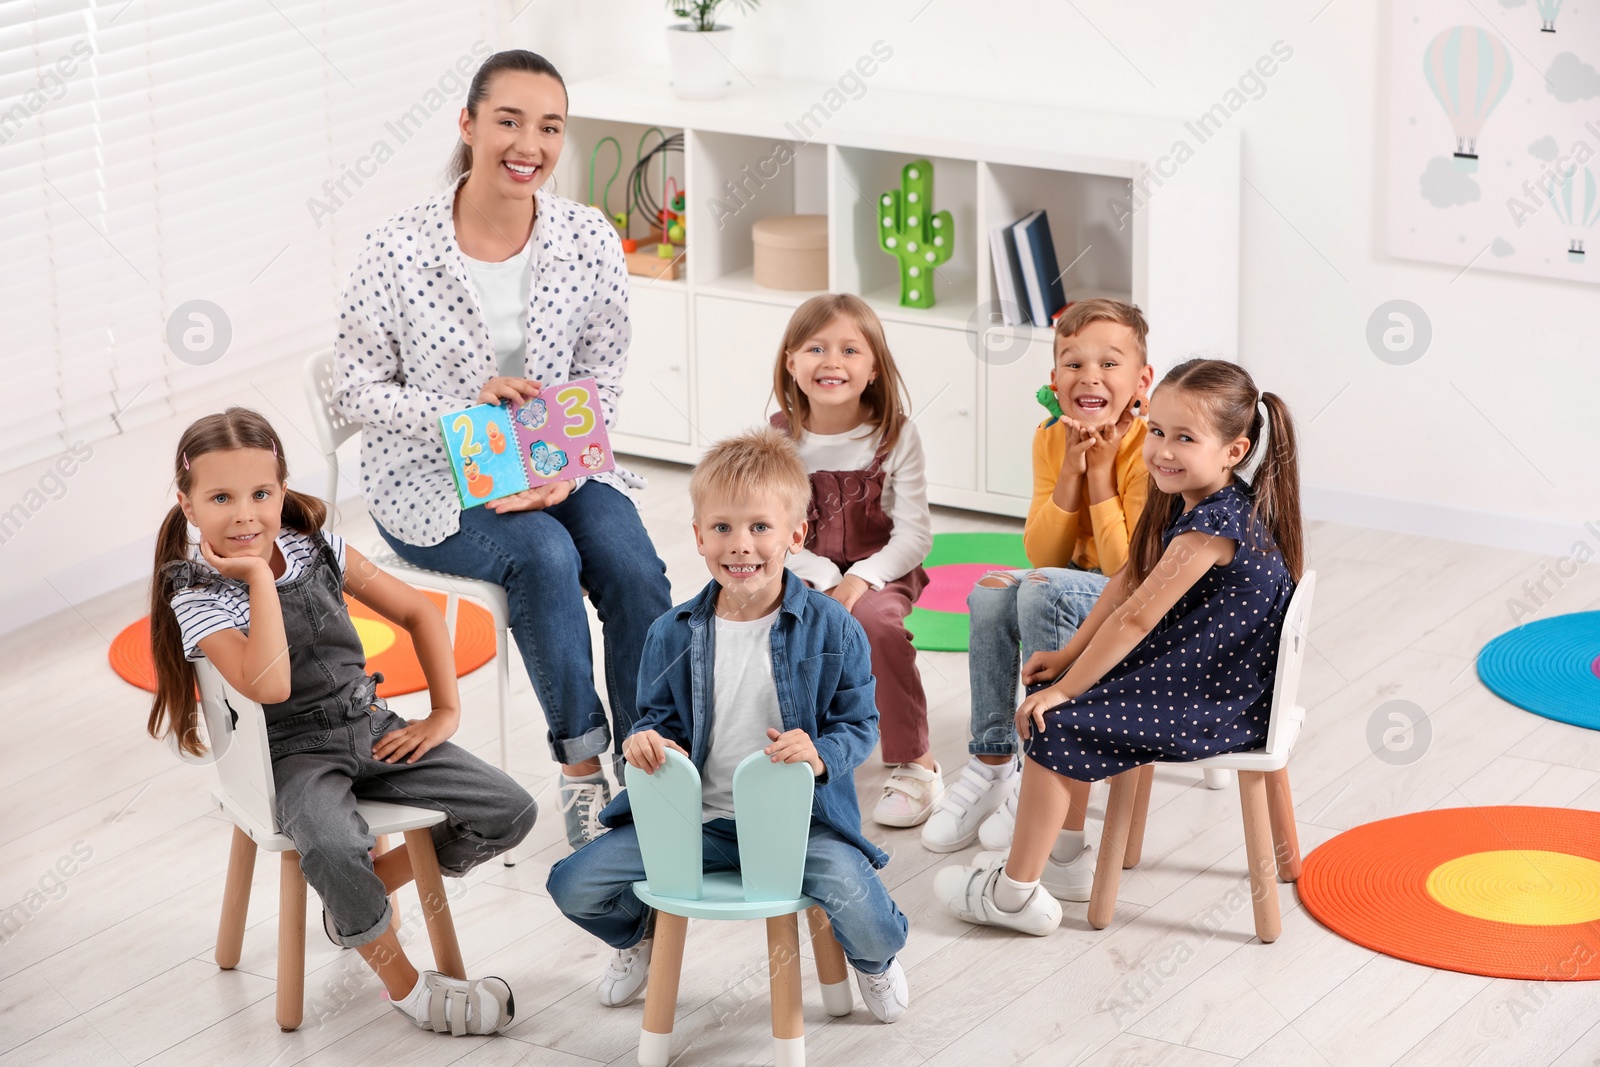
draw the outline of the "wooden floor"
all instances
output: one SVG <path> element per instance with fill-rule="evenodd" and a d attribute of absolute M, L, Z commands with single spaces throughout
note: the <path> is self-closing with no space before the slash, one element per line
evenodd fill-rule
<path fill-rule="evenodd" d="M 519 662 L 514 666 L 515 774 L 540 800 L 541 819 L 515 868 L 490 863 L 456 884 L 453 911 L 470 973 L 503 975 L 515 989 L 518 1021 L 504 1037 L 453 1039 L 416 1030 L 394 1016 L 359 957 L 326 943 L 311 899 L 306 1024 L 286 1035 L 274 1023 L 276 863 L 258 862 L 241 964 L 223 973 L 211 961 L 230 830 L 208 807 L 211 774 L 142 735 L 148 700 L 108 669 L 108 641 L 146 608 L 138 586 L 69 608 L 0 641 L 5 744 L 0 745 L 0 900 L 36 905 L 0 930 L 0 1065 L 431 1064 L 491 1067 L 632 1063 L 642 1008 L 603 1009 L 593 991 L 609 952 L 559 915 L 543 889 L 549 865 L 567 853 L 542 720 Z M 1309 918 L 1285 885 L 1283 937 L 1271 946 L 1254 941 L 1248 897 L 1237 791 L 1206 791 L 1193 771 L 1157 772 L 1142 866 L 1125 874 L 1115 924 L 1097 933 L 1085 923 L 1086 905 L 1065 904 L 1061 930 L 1040 940 L 966 926 L 931 898 L 933 873 L 950 860 L 922 850 L 917 830 L 867 829 L 894 857 L 882 875 L 912 925 L 904 954 L 913 1006 L 896 1026 L 879 1025 L 861 1008 L 837 1021 L 824 1015 L 809 967 L 805 990 L 811 1064 L 1150 1064 L 1175 1065 L 1600 1064 L 1600 984 L 1491 980 L 1398 962 L 1341 940 Z M 1302 695 L 1310 717 L 1291 769 L 1304 850 L 1356 824 L 1426 808 L 1509 803 L 1600 808 L 1600 734 L 1543 720 L 1500 702 L 1477 681 L 1472 658 L 1485 641 L 1514 624 L 1509 602 L 1548 559 L 1332 524 L 1312 525 L 1310 559 L 1320 574 Z M 674 1063 L 771 1063 L 763 925 L 693 923 L 682 978 Z M 681 600 L 708 580 L 690 537 L 685 468 L 640 462 L 653 481 L 641 508 Z M 921 655 L 936 754 L 952 777 L 964 760 L 969 687 L 963 654 Z M 1432 736 L 1419 759 L 1397 767 L 1369 749 L 1368 720 L 1389 700 L 1409 700 L 1428 713 Z M 462 742 L 488 759 L 496 752 L 491 671 L 465 680 Z M 1581 567 L 1539 614 L 1600 607 L 1600 567 Z M 936 529 L 1018 529 L 1019 523 L 939 510 Z M 871 762 L 856 775 L 865 811 L 881 786 L 882 768 Z M 360 548 L 378 544 L 369 520 L 355 514 L 341 527 Z M 427 966 L 427 938 L 414 918 L 405 928 L 411 952 Z M 1095 788 L 1090 835 L 1096 838 L 1105 791 Z M 425 714 L 421 696 L 396 701 L 401 714 Z"/>

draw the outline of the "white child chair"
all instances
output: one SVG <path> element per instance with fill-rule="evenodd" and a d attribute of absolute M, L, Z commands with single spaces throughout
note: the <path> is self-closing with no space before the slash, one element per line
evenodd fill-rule
<path fill-rule="evenodd" d="M 294 1031 L 303 1019 L 307 888 L 292 839 L 280 832 L 276 816 L 276 797 L 264 713 L 260 705 L 237 692 L 206 659 L 195 663 L 206 730 L 219 781 L 212 799 L 234 825 L 215 955 L 221 969 L 233 969 L 240 959 L 257 849 L 280 853 L 280 896 L 276 1014 L 281 1030 Z M 438 971 L 465 980 L 465 971 L 429 828 L 446 820 L 442 811 L 362 799 L 355 808 L 375 837 L 403 832 Z"/>
<path fill-rule="evenodd" d="M 385 546 L 382 552 L 372 555 L 373 562 L 413 586 L 446 594 L 446 625 L 454 645 L 461 595 L 479 602 L 491 613 L 496 635 L 494 664 L 496 672 L 500 740 L 499 766 L 510 774 L 509 665 L 509 604 L 506 589 L 495 583 L 418 567 L 402 560 Z M 305 367 L 305 389 L 325 466 L 325 489 L 321 497 L 329 504 L 328 525 L 332 524 L 333 506 L 337 500 L 339 466 L 338 447 L 361 430 L 361 425 L 347 418 L 333 403 L 334 353 L 328 349 L 311 356 Z M 508 867 L 513 864 L 509 853 L 503 859 Z"/>
<path fill-rule="evenodd" d="M 1213 771 L 1238 771 L 1256 934 L 1263 943 L 1275 942 L 1282 930 L 1277 878 L 1290 883 L 1300 877 L 1301 857 L 1286 766 L 1304 722 L 1305 709 L 1297 703 L 1298 687 L 1305 652 L 1316 574 L 1307 570 L 1299 582 L 1288 606 L 1282 628 L 1265 748 L 1254 751 L 1229 753 L 1178 765 L 1205 769 L 1209 785 Z M 1088 912 L 1089 923 L 1098 930 L 1107 927 L 1113 918 L 1121 870 L 1136 866 L 1140 858 L 1154 764 L 1145 764 L 1112 777 L 1102 839 Z"/>

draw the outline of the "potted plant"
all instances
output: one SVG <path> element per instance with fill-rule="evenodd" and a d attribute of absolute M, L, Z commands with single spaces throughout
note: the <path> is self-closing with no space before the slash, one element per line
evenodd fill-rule
<path fill-rule="evenodd" d="M 667 26 L 666 34 L 674 94 L 683 99 L 715 99 L 724 95 L 731 79 L 732 66 L 730 62 L 732 26 L 716 23 L 717 10 L 725 6 L 746 11 L 757 8 L 760 0 L 667 0 L 667 7 L 677 16 L 686 21 Z"/>

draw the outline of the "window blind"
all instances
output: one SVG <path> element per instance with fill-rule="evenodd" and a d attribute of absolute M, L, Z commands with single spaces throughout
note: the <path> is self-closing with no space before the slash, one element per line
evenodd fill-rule
<path fill-rule="evenodd" d="M 333 340 L 339 292 L 370 227 L 440 189 L 471 72 L 495 49 L 504 16 L 496 0 L 447 5 L 401 0 L 378 6 L 275 0 L 0 0 L 0 383 L 0 471 L 60 452 L 77 439 L 101 440 L 198 405 L 263 402 L 253 383 L 297 370 L 309 354 Z"/>

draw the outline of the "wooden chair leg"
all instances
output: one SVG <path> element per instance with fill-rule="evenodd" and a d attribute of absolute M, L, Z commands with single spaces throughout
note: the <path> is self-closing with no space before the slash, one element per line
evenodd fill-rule
<path fill-rule="evenodd" d="M 257 851 L 256 843 L 242 829 L 234 826 L 214 959 L 221 969 L 233 969 L 240 960 Z"/>
<path fill-rule="evenodd" d="M 1275 942 L 1281 931 L 1281 916 L 1273 851 L 1273 842 L 1265 772 L 1241 770 L 1238 774 L 1243 813 L 1244 831 L 1255 925 L 1258 938 L 1264 943 Z"/>
<path fill-rule="evenodd" d="M 666 1067 L 670 1057 L 670 1047 L 686 936 L 687 918 L 658 910 L 655 915 L 654 936 L 638 1056 L 640 1067 Z"/>
<path fill-rule="evenodd" d="M 1137 791 L 1131 818 L 1127 843 L 1125 847 L 1122 865 L 1124 870 L 1136 867 L 1140 861 L 1153 777 L 1154 764 L 1147 764 L 1138 769 Z"/>
<path fill-rule="evenodd" d="M 287 1032 L 297 1029 L 303 1019 L 304 1001 L 306 908 L 307 886 L 301 871 L 299 853 L 292 850 L 280 853 L 280 895 L 278 969 L 276 996 L 276 1016 L 281 1029 Z"/>
<path fill-rule="evenodd" d="M 1088 920 L 1094 929 L 1105 929 L 1113 918 L 1125 852 L 1135 804 L 1140 768 L 1135 768 L 1111 777 L 1107 810 L 1088 911 Z"/>
<path fill-rule="evenodd" d="M 772 1028 L 776 1067 L 803 1067 L 805 1060 L 797 914 L 791 914 L 766 919 L 769 957 Z"/>
<path fill-rule="evenodd" d="M 430 831 L 426 828 L 405 831 L 405 837 L 415 882 L 429 934 L 436 966 L 442 974 L 462 980 L 466 978 L 464 966 Z"/>
<path fill-rule="evenodd" d="M 806 909 L 813 953 L 824 1005 L 828 1015 L 838 1017 L 848 1015 L 853 1010 L 853 998 L 849 986 L 847 965 L 843 950 L 834 935 L 828 917 L 819 905 Z"/>
<path fill-rule="evenodd" d="M 1266 775 L 1269 810 L 1278 878 L 1286 882 L 1296 882 L 1301 873 L 1301 856 L 1287 768 L 1281 768 Z"/>

